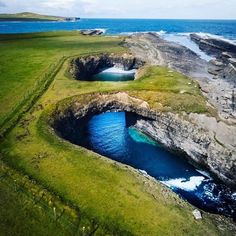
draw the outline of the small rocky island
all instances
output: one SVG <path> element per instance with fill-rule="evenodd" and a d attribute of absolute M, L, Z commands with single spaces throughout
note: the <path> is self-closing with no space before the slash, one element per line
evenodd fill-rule
<path fill-rule="evenodd" d="M 95 29 L 88 29 L 84 30 L 80 30 L 80 32 L 82 35 L 89 36 L 96 36 L 101 35 L 105 32 L 103 30 Z"/>

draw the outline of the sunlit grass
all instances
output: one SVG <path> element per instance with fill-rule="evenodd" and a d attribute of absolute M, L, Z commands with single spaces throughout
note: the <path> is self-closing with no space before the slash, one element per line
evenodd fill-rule
<path fill-rule="evenodd" d="M 67 60 L 49 88 L 41 98 L 8 135 L 0 145 L 1 152 L 3 160 L 16 169 L 33 177 L 49 190 L 59 195 L 64 202 L 69 203 L 79 208 L 82 215 L 86 219 L 93 219 L 99 222 L 101 229 L 100 234 L 114 234 L 125 235 L 129 233 L 136 235 L 174 235 L 202 235 L 218 235 L 219 231 L 211 217 L 205 214 L 203 221 L 195 221 L 191 213 L 192 207 L 160 184 L 143 178 L 136 173 L 127 168 L 87 150 L 73 145 L 56 137 L 49 129 L 46 117 L 53 107 L 61 100 L 87 93 L 125 91 L 133 96 L 147 101 L 151 108 L 159 111 L 208 113 L 209 111 L 204 98 L 201 94 L 198 86 L 194 81 L 176 72 L 171 72 L 167 68 L 147 66 L 140 73 L 140 78 L 134 81 L 124 82 L 90 82 L 74 80 L 66 76 L 69 60 Z M 76 54 L 106 52 L 122 52 L 126 50 L 118 45 L 122 40 L 118 38 L 88 37 L 82 37 L 77 32 L 69 33 L 59 32 L 55 33 L 32 34 L 21 36 L 2 36 L 2 40 L 5 45 L 1 53 L 8 55 L 2 72 L 0 81 L 3 86 L 1 93 L 0 100 L 4 108 L 1 108 L 2 116 L 7 113 L 29 88 L 33 86 L 38 77 L 47 67 L 50 63 L 64 55 L 68 56 Z M 22 208 L 19 202 L 13 204 L 7 203 L 10 210 L 9 219 L 14 220 L 14 214 L 19 214 L 16 207 Z M 17 217 L 18 228 L 25 220 Z M 85 103 L 90 95 L 85 95 Z M 42 221 L 48 218 L 47 213 Z M 25 229 L 28 234 L 30 229 Z M 17 196 L 9 196 L 13 199 Z"/>
<path fill-rule="evenodd" d="M 24 97 L 29 92 L 37 85 L 37 81 L 44 75 L 53 63 L 57 63 L 63 56 L 67 57 L 69 56 L 83 54 L 88 52 L 92 53 L 101 52 L 115 52 L 124 50 L 118 45 L 121 39 L 117 38 L 95 37 L 85 37 L 80 35 L 79 32 L 73 31 L 75 32 L 56 32 L 16 35 L 0 35 L 0 105 L 0 124 Z"/>

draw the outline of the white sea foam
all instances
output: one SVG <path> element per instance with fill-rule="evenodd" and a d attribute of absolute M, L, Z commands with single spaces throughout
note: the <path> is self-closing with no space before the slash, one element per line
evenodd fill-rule
<path fill-rule="evenodd" d="M 107 30 L 108 29 L 102 28 L 97 28 L 94 30 L 98 30 L 102 32 L 104 33 L 102 34 L 105 34 Z"/>
<path fill-rule="evenodd" d="M 154 33 L 158 34 L 160 36 L 164 35 L 168 32 L 162 30 Z"/>
<path fill-rule="evenodd" d="M 191 176 L 189 180 L 182 178 L 173 179 L 165 181 L 160 181 L 164 184 L 171 188 L 178 188 L 187 191 L 192 191 L 196 190 L 198 186 L 200 186 L 203 181 L 205 178 L 202 176 L 193 176 L 192 178 Z"/>
<path fill-rule="evenodd" d="M 236 200 L 236 192 L 235 192 L 231 195 L 234 200 Z"/>
<path fill-rule="evenodd" d="M 148 173 L 144 170 L 139 169 L 140 174 L 145 175 L 143 176 L 148 176 Z"/>
<path fill-rule="evenodd" d="M 142 33 L 152 33 L 156 34 L 160 36 L 164 35 L 168 32 L 161 30 L 159 31 L 142 31 L 128 32 L 123 32 L 119 34 L 122 35 L 128 35 L 128 36 L 137 34 Z"/>
<path fill-rule="evenodd" d="M 124 69 L 117 67 L 114 66 L 114 67 L 109 68 L 102 71 L 101 73 L 107 73 L 122 74 L 135 74 L 136 70 L 135 69 L 126 71 Z"/>

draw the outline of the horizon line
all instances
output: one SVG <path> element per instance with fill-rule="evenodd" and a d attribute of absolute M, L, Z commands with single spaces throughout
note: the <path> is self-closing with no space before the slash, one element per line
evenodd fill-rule
<path fill-rule="evenodd" d="M 158 18 L 150 17 L 152 18 L 144 17 L 108 17 L 92 17 L 84 16 L 86 17 L 78 16 L 62 16 L 44 13 L 30 12 L 24 11 L 22 12 L 9 13 L 5 12 L 0 12 L 0 14 L 15 14 L 26 13 L 38 14 L 47 16 L 60 17 L 77 17 L 81 19 L 112 19 L 131 20 L 213 20 L 211 21 L 218 20 L 233 21 L 235 20 L 236 22 L 236 18 Z"/>
<path fill-rule="evenodd" d="M 232 20 L 236 21 L 236 18 L 229 19 L 225 18 L 135 18 L 129 17 L 125 18 L 125 17 L 120 18 L 116 17 L 112 18 L 113 17 L 78 17 L 81 19 L 113 19 L 130 20 L 128 19 L 133 20 L 227 20 L 225 21 L 230 20 Z"/>

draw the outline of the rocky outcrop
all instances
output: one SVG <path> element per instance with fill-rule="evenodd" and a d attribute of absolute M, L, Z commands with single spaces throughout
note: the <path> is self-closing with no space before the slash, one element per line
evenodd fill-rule
<path fill-rule="evenodd" d="M 209 55 L 213 55 L 213 56 L 217 57 L 221 56 L 222 58 L 233 57 L 236 55 L 236 45 L 230 42 L 223 39 L 207 36 L 202 36 L 198 34 L 190 34 L 190 36 L 191 40 L 198 44 L 200 49 L 205 52 Z M 222 55 L 220 54 L 225 53 Z"/>
<path fill-rule="evenodd" d="M 188 120 L 183 119 L 178 115 L 169 113 L 163 114 L 163 113 L 157 115 L 154 121 L 139 120 L 136 125 L 138 129 L 147 134 L 159 142 L 160 142 L 166 147 L 172 150 L 185 152 L 189 158 L 196 163 L 207 168 L 221 179 L 233 185 L 236 185 L 236 155 L 235 151 L 236 145 L 234 134 L 236 131 L 235 127 L 230 127 L 234 130 L 229 131 L 228 134 L 232 138 L 233 142 L 229 144 L 226 139 L 218 140 L 216 135 L 217 125 L 214 129 L 214 131 L 210 131 L 208 127 L 203 124 L 195 123 L 188 116 Z M 208 120 L 206 116 L 204 120 Z M 194 114 L 198 117 L 200 115 Z"/>
<path fill-rule="evenodd" d="M 195 42 L 199 47 L 199 48 L 207 54 L 215 57 L 216 59 L 211 61 L 211 64 L 214 66 L 213 69 L 209 70 L 209 73 L 213 74 L 215 78 L 219 78 L 224 79 L 236 86 L 236 44 L 234 44 L 229 41 L 219 38 L 208 36 L 202 36 L 198 34 L 190 34 L 190 36 L 191 40 Z"/>
<path fill-rule="evenodd" d="M 226 58 L 227 57 L 228 64 L 223 60 L 218 59 L 208 62 L 202 59 L 196 54 L 189 49 L 176 43 L 166 41 L 156 34 L 152 33 L 142 33 L 138 34 L 134 34 L 126 39 L 125 44 L 132 52 L 136 57 L 146 61 L 151 64 L 165 66 L 178 71 L 198 81 L 203 93 L 208 99 L 211 104 L 216 108 L 221 119 L 227 119 L 228 121 L 236 124 L 236 111 L 234 108 L 232 97 L 232 91 L 234 90 L 236 78 L 235 69 L 235 59 L 231 55 L 229 51 L 234 48 L 228 47 L 228 51 L 221 54 Z"/>
<path fill-rule="evenodd" d="M 89 80 L 90 77 L 95 74 L 98 73 L 104 69 L 115 66 L 116 67 L 121 68 L 125 70 L 137 69 L 143 66 L 144 65 L 144 61 L 140 60 L 129 54 L 118 55 L 114 54 L 104 54 L 95 56 L 90 56 L 79 58 L 73 59 L 70 64 L 69 71 L 73 78 L 81 80 Z"/>
<path fill-rule="evenodd" d="M 162 38 L 156 34 L 152 33 L 141 33 L 139 34 L 135 34 L 127 38 L 125 42 L 125 45 L 130 48 L 134 55 L 139 58 L 144 59 L 151 64 L 163 66 L 167 66 L 173 69 L 192 77 L 202 75 L 200 76 L 205 77 L 208 73 L 208 67 L 207 63 L 203 60 L 195 53 L 189 49 L 185 47 L 175 43 L 167 41 Z"/>
<path fill-rule="evenodd" d="M 74 98 L 67 104 L 59 105 L 52 115 L 53 119 L 50 123 L 59 135 L 69 140 L 74 131 L 78 128 L 82 128 L 77 122 L 88 116 L 107 111 L 125 111 L 137 114 L 139 117 L 135 125 L 136 128 L 145 133 L 164 145 L 168 149 L 184 153 L 189 160 L 208 169 L 222 180 L 236 187 L 236 136 L 235 138 L 236 128 L 223 123 L 218 123 L 214 117 L 210 118 L 204 115 L 194 114 L 187 115 L 187 114 L 182 115 L 170 113 L 166 113 L 150 110 L 149 105 L 144 101 L 130 96 L 125 92 L 112 94 L 95 94 L 83 96 L 78 98 Z"/>
<path fill-rule="evenodd" d="M 89 29 L 85 30 L 80 30 L 80 32 L 82 35 L 89 36 L 96 36 L 101 35 L 105 32 L 103 30 L 95 29 Z"/>

